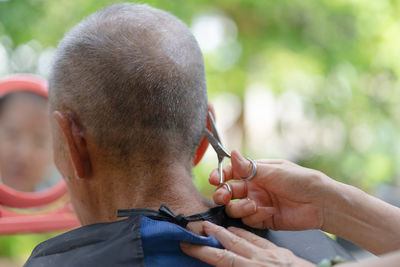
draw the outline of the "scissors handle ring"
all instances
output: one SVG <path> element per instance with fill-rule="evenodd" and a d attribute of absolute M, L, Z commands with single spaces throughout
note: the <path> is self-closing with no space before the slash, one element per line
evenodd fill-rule
<path fill-rule="evenodd" d="M 254 178 L 255 175 L 257 171 L 257 166 L 255 161 L 249 158 L 247 158 L 250 162 L 252 165 L 252 170 L 251 174 L 247 177 L 242 178 L 241 176 L 241 180 L 245 181 L 249 181 Z"/>
<path fill-rule="evenodd" d="M 232 193 L 233 195 L 231 187 L 229 184 L 230 183 L 222 182 L 224 183 L 220 183 L 217 188 L 217 189 L 223 186 L 225 186 L 228 191 L 230 193 L 231 199 L 232 197 Z"/>

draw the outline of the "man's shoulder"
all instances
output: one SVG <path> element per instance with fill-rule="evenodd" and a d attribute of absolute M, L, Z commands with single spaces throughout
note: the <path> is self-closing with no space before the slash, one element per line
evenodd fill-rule
<path fill-rule="evenodd" d="M 36 246 L 28 260 L 24 266 L 89 266 L 112 266 L 115 262 L 124 259 L 116 259 L 116 257 L 127 257 L 126 261 L 137 264 L 134 266 L 144 266 L 143 263 L 142 251 L 140 239 L 140 216 L 133 216 L 125 220 L 109 223 L 101 223 L 80 227 L 45 241 Z"/>
<path fill-rule="evenodd" d="M 30 267 L 35 266 L 55 266 L 59 267 L 68 266 L 123 266 L 186 266 L 203 267 L 208 265 L 196 259 L 185 255 L 180 249 L 180 241 L 186 241 L 204 245 L 221 247 L 216 239 L 212 237 L 205 237 L 196 235 L 185 229 L 175 224 L 166 221 L 158 220 L 154 220 L 139 214 L 130 217 L 126 220 L 112 223 L 91 225 L 79 228 L 44 242 L 37 246 L 25 265 Z"/>

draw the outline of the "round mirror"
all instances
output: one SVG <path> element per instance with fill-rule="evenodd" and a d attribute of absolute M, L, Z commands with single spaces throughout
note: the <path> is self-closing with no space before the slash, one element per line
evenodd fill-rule
<path fill-rule="evenodd" d="M 46 200 L 55 199 L 61 196 L 65 191 L 65 185 L 61 180 L 61 176 L 57 171 L 53 162 L 50 127 L 48 117 L 47 82 L 38 76 L 17 74 L 0 80 L 0 189 L 3 193 L 1 198 L 6 199 L 5 195 L 19 197 L 21 200 L 25 199 L 28 203 L 24 206 L 38 205 L 35 202 L 41 203 Z"/>

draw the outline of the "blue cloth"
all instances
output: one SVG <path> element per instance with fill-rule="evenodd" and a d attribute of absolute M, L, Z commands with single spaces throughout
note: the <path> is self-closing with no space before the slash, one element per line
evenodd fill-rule
<path fill-rule="evenodd" d="M 198 236 L 187 230 L 175 224 L 164 221 L 153 220 L 147 217 L 143 216 L 141 222 L 141 232 L 142 246 L 144 253 L 145 267 L 160 266 L 194 266 L 196 267 L 211 266 L 196 259 L 190 257 L 183 253 L 180 248 L 180 242 L 183 241 L 201 245 L 205 245 L 213 247 L 222 248 L 219 242 L 213 237 Z"/>

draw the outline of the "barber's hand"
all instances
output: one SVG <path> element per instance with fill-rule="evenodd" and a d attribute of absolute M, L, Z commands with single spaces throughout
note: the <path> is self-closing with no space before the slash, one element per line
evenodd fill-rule
<path fill-rule="evenodd" d="M 269 241 L 265 239 L 239 228 L 230 227 L 229 231 L 222 227 L 213 224 L 209 222 L 204 222 L 203 225 L 204 232 L 208 235 L 214 236 L 226 249 L 221 249 L 205 246 L 194 245 L 189 243 L 181 243 L 181 249 L 188 255 L 199 259 L 211 265 L 220 267 L 263 266 L 297 266 L 301 267 L 316 266 L 311 263 L 299 258 L 287 249 L 278 247 Z"/>
<path fill-rule="evenodd" d="M 302 167 L 293 163 L 283 160 L 256 160 L 257 166 L 257 171 L 255 177 L 249 181 L 241 181 L 239 177 L 248 177 L 252 170 L 252 164 L 240 154 L 241 153 L 235 150 L 231 154 L 231 163 L 224 167 L 224 174 L 225 180 L 236 180 L 229 183 L 232 189 L 233 194 L 232 199 L 242 199 L 237 201 L 230 201 L 231 197 L 225 186 L 220 187 L 213 195 L 215 203 L 221 205 L 227 205 L 226 211 L 229 216 L 236 218 L 242 218 L 243 223 L 256 228 L 262 228 L 289 230 L 319 229 L 323 226 L 324 210 L 325 202 L 328 201 L 334 181 L 322 173 L 318 171 Z M 216 169 L 211 173 L 209 181 L 214 185 L 219 185 L 219 175 Z"/>

